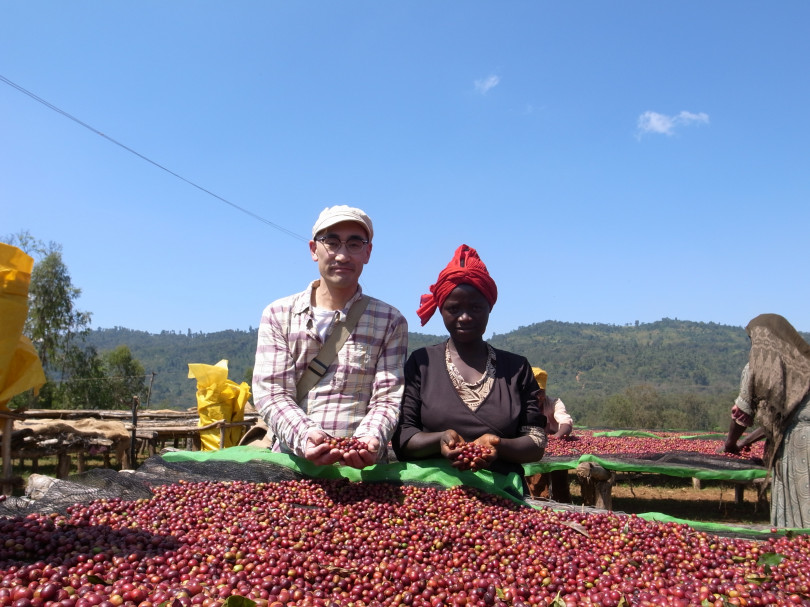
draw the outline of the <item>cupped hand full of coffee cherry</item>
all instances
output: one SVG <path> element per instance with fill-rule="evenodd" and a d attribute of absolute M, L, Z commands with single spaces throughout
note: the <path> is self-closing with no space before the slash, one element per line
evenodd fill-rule
<path fill-rule="evenodd" d="M 464 470 L 470 469 L 475 470 L 482 468 L 486 458 L 494 453 L 493 449 L 487 446 L 476 443 L 464 443 L 458 451 L 452 455 L 451 460 L 457 468 Z"/>
<path fill-rule="evenodd" d="M 328 445 L 332 449 L 336 449 L 343 454 L 353 451 L 368 450 L 368 444 L 354 437 L 328 437 L 323 443 Z"/>

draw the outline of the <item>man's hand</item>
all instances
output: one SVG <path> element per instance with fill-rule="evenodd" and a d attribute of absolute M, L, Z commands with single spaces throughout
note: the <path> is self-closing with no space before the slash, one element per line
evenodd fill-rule
<path fill-rule="evenodd" d="M 361 469 L 376 463 L 380 445 L 380 441 L 375 437 L 357 437 L 357 439 L 367 445 L 368 449 L 350 450 L 342 455 L 343 463 L 354 468 Z"/>
<path fill-rule="evenodd" d="M 321 430 L 317 429 L 312 429 L 308 431 L 304 457 L 310 461 L 317 465 L 330 465 L 338 461 L 342 458 L 342 453 L 339 449 L 334 449 L 324 442 L 329 436 Z"/>

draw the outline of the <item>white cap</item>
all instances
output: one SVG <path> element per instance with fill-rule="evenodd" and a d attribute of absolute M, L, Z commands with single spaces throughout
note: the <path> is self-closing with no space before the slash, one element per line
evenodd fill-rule
<path fill-rule="evenodd" d="M 339 223 L 347 221 L 358 223 L 363 226 L 367 233 L 369 242 L 373 239 L 373 227 L 371 219 L 361 209 L 347 206 L 348 205 L 338 205 L 325 208 L 320 214 L 312 229 L 312 236 L 313 238 L 321 231 Z"/>

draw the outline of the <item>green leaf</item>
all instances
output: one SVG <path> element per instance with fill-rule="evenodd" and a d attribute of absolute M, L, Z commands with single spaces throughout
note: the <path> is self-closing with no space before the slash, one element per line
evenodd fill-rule
<path fill-rule="evenodd" d="M 256 607 L 257 603 L 254 601 L 242 596 L 236 595 L 232 595 L 227 598 L 223 604 L 223 607 Z"/>
<path fill-rule="evenodd" d="M 91 574 L 92 575 L 88 575 L 87 580 L 90 583 L 95 585 L 96 584 L 109 585 L 106 581 L 99 577 Z"/>
<path fill-rule="evenodd" d="M 780 564 L 786 557 L 783 555 L 776 553 L 765 553 L 760 556 L 757 562 L 758 565 L 767 566 L 776 566 Z"/>
<path fill-rule="evenodd" d="M 562 524 L 571 528 L 583 535 L 590 538 L 590 535 L 586 528 L 582 525 L 576 522 L 572 521 L 566 521 L 562 523 Z"/>
<path fill-rule="evenodd" d="M 752 575 L 746 575 L 745 578 L 746 581 L 757 585 L 761 585 L 761 584 L 772 580 L 772 577 L 769 575 L 764 576 Z"/>

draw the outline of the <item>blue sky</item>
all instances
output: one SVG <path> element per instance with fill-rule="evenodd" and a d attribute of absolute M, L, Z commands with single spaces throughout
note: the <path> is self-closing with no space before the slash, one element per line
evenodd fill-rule
<path fill-rule="evenodd" d="M 810 2 L 694 1 L 324 2 L 41 2 L 3 2 L 0 14 L 0 237 L 26 230 L 39 240 L 59 242 L 74 285 L 82 290 L 78 309 L 92 313 L 93 327 L 206 332 L 257 327 L 263 307 L 278 297 L 301 291 L 317 274 L 306 245 L 314 219 L 325 206 L 345 203 L 365 209 L 375 223 L 374 249 L 361 281 L 365 291 L 400 308 L 413 331 L 444 334 L 438 315 L 422 328 L 415 313 L 420 299 L 462 242 L 478 249 L 500 289 L 488 332 L 503 333 L 543 320 L 623 324 L 671 318 L 742 326 L 762 311 L 783 314 L 801 331 L 810 331 L 806 228 L 810 219 L 810 88 L 808 75 Z"/>

